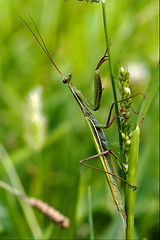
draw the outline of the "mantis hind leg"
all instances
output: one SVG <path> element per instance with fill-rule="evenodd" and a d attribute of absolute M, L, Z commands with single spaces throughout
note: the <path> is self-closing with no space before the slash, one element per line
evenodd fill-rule
<path fill-rule="evenodd" d="M 116 178 L 121 180 L 126 183 L 133 188 L 133 190 L 134 192 L 137 188 L 138 187 L 129 183 L 129 182 L 113 173 L 97 168 L 92 166 L 85 163 L 83 162 L 86 162 L 90 160 L 106 154 L 110 154 L 108 155 L 112 154 L 116 159 L 121 169 L 122 169 L 120 164 L 118 160 L 118 157 L 110 150 L 108 150 L 100 153 L 87 158 L 80 161 L 80 165 L 81 163 L 82 165 L 98 171 L 106 173 L 116 177 Z"/>

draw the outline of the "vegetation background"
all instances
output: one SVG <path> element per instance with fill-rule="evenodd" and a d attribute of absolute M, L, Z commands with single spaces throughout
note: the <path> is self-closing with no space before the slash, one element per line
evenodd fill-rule
<path fill-rule="evenodd" d="M 62 0 L 4 0 L 0 0 L 0 137 L 0 179 L 19 189 L 17 175 L 27 194 L 45 201 L 71 219 L 71 227 L 67 230 L 61 230 L 38 212 L 34 211 L 44 237 L 54 239 L 87 239 L 89 235 L 88 218 L 88 185 L 91 186 L 94 229 L 96 239 L 117 239 L 123 236 L 123 227 L 105 178 L 103 174 L 79 165 L 79 161 L 96 153 L 92 140 L 85 123 L 83 116 L 67 86 L 62 83 L 62 78 L 52 66 L 18 15 L 25 19 L 29 24 L 33 26 L 29 18 L 27 11 L 32 15 L 39 29 L 54 60 L 64 75 L 72 72 L 74 85 L 84 93 L 89 99 L 93 100 L 93 80 L 95 67 L 105 51 L 105 42 L 102 19 L 101 4 L 70 0 L 66 2 Z M 139 92 L 145 93 L 146 89 L 158 62 L 158 0 L 129 1 L 125 0 L 117 1 L 107 1 L 108 32 L 112 43 L 111 49 L 113 69 L 116 75 L 121 62 L 127 66 L 131 74 L 131 86 L 132 94 Z M 158 177 L 159 164 L 158 159 L 159 135 L 158 114 L 159 108 L 158 91 L 153 100 L 148 113 L 141 127 L 141 136 L 137 182 L 135 214 L 135 239 L 158 239 L 159 234 Z M 18 201 L 15 197 L 1 189 L 0 194 L 0 239 L 11 238 L 33 238 L 25 213 Z M 102 107 L 95 115 L 100 123 L 105 123 L 113 99 L 110 82 L 108 66 L 106 62 L 101 69 L 104 90 L 103 94 Z M 105 133 L 113 151 L 118 155 L 119 151 L 116 122 Z M 142 99 L 141 95 L 133 100 L 133 106 L 138 111 Z M 34 104 L 42 103 L 42 112 L 34 115 L 36 108 Z M 35 236 L 39 232 L 35 230 Z M 133 121 L 137 116 L 133 116 Z"/>

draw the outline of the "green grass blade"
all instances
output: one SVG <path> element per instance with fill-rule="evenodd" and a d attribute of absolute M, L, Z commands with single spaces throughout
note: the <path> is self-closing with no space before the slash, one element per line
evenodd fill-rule
<path fill-rule="evenodd" d="M 159 62 L 157 66 L 157 67 L 154 73 L 153 77 L 150 82 L 145 94 L 146 98 L 147 99 L 143 99 L 139 114 L 137 121 L 137 127 L 140 124 L 141 120 L 145 117 L 150 105 L 153 98 L 159 86 Z"/>
<path fill-rule="evenodd" d="M 119 113 L 117 101 L 117 96 L 115 83 L 115 79 L 112 69 L 111 55 L 110 51 L 109 40 L 107 26 L 107 18 L 105 4 L 105 0 L 102 0 L 102 13 L 103 17 L 104 31 L 106 43 L 106 46 L 108 50 L 108 56 L 109 68 L 111 81 L 113 94 L 115 105 L 116 118 L 118 127 L 119 140 L 120 152 L 122 152 L 122 139 L 120 131 L 121 127 L 119 115 Z"/>
<path fill-rule="evenodd" d="M 131 184 L 136 185 L 137 168 L 138 162 L 138 157 L 139 143 L 140 129 L 138 125 L 135 131 L 134 131 L 131 139 L 131 143 L 129 155 L 129 160 L 128 164 L 129 168 L 128 169 L 128 173 L 126 176 L 126 180 Z M 133 191 L 133 187 L 132 189 L 129 185 L 126 185 L 125 198 L 126 206 L 127 222 L 126 235 L 126 239 L 134 239 L 134 217 L 135 199 L 135 191 Z"/>
<path fill-rule="evenodd" d="M 93 240 L 94 238 L 93 225 L 92 210 L 91 195 L 91 188 L 92 187 L 88 186 L 88 198 L 89 212 L 89 227 L 90 239 Z"/>
<path fill-rule="evenodd" d="M 138 162 L 139 141 L 140 133 L 140 124 L 142 120 L 146 115 L 152 100 L 159 86 L 158 78 L 159 70 L 159 63 L 158 65 L 151 81 L 150 82 L 145 94 L 146 98 L 146 99 L 143 100 L 140 110 L 137 122 L 137 126 L 134 132 L 133 133 L 131 140 L 131 145 L 129 155 L 129 160 L 128 167 L 129 165 L 128 173 L 126 177 L 128 182 L 134 185 L 136 185 L 137 168 Z M 126 235 L 126 239 L 134 239 L 134 219 L 135 199 L 135 191 L 133 191 L 127 184 L 126 186 L 125 196 L 126 206 L 127 222 Z"/>
<path fill-rule="evenodd" d="M 0 145 L 0 161 L 3 166 L 6 173 L 13 187 L 18 189 L 23 192 L 25 192 L 21 182 L 14 166 L 13 165 L 11 160 L 6 151 L 2 145 Z M 24 215 L 27 221 L 32 233 L 34 237 L 34 238 L 38 238 L 42 236 L 42 232 L 40 227 L 33 210 L 28 204 L 23 201 L 25 200 L 18 199 L 19 202 L 24 213 Z"/>

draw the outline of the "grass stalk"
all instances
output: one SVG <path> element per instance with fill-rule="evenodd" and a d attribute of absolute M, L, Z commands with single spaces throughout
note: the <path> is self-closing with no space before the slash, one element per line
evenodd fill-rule
<path fill-rule="evenodd" d="M 159 77 L 159 62 L 157 66 L 157 67 L 149 84 L 145 94 L 146 99 L 143 99 L 139 113 L 139 115 L 137 121 L 137 126 L 132 135 L 131 140 L 131 144 L 129 153 L 128 168 L 128 172 L 126 176 L 127 181 L 134 185 L 136 185 L 137 168 L 138 164 L 138 154 L 139 148 L 140 130 L 140 126 L 147 113 L 153 98 L 159 86 L 158 75 Z M 134 221 L 135 201 L 135 191 L 134 191 L 127 185 L 126 184 L 125 195 L 125 201 L 127 218 L 126 239 L 134 239 Z"/>
<path fill-rule="evenodd" d="M 129 166 L 128 172 L 126 176 L 126 180 L 133 185 L 136 185 L 136 179 L 137 169 L 138 159 L 139 139 L 139 127 L 137 127 L 132 136 L 132 144 L 130 150 L 128 166 Z M 134 237 L 134 219 L 135 199 L 135 191 L 128 185 L 126 185 L 125 193 L 126 215 L 127 213 L 126 226 L 126 239 L 133 239 Z M 102 0 L 102 7 L 103 19 L 105 36 L 106 42 L 106 46 L 108 50 L 109 65 L 110 75 L 111 80 L 114 99 L 114 102 L 117 102 L 117 96 L 116 92 L 115 81 L 112 69 L 111 55 L 110 51 L 108 34 L 107 29 L 107 19 L 105 5 L 105 0 Z M 122 146 L 121 125 L 120 121 L 118 108 L 118 104 L 115 104 L 115 110 L 117 118 L 117 123 L 119 131 L 119 139 L 120 151 L 121 161 L 123 160 L 122 153 Z"/>
<path fill-rule="evenodd" d="M 89 228 L 90 232 L 89 230 L 90 234 L 90 238 L 88 239 L 93 240 L 94 239 L 93 224 L 92 211 L 91 196 L 91 188 L 92 187 L 88 186 L 88 198 L 89 212 Z"/>
<path fill-rule="evenodd" d="M 16 170 L 10 158 L 2 145 L 0 145 L 0 162 L 3 166 L 7 176 L 13 187 L 19 189 L 24 193 L 25 193 L 24 189 L 18 175 Z M 19 202 L 23 211 L 24 215 L 29 226 L 31 231 L 34 238 L 39 238 L 43 234 L 33 210 L 32 209 L 28 204 L 26 204 L 23 200 L 19 199 Z"/>
<path fill-rule="evenodd" d="M 130 147 L 128 167 L 128 172 L 126 175 L 126 180 L 130 183 L 134 185 L 136 185 L 137 168 L 138 162 L 139 141 L 140 133 L 140 129 L 138 125 L 133 134 L 131 139 L 132 143 Z M 134 239 L 134 220 L 135 202 L 135 191 L 128 185 L 126 185 L 125 194 L 125 202 L 127 218 L 126 235 L 126 239 Z"/>
<path fill-rule="evenodd" d="M 118 128 L 119 129 L 118 134 L 119 132 L 119 140 L 120 152 L 122 152 L 122 139 L 120 131 L 121 127 L 120 121 L 118 108 L 118 104 L 116 103 L 117 101 L 117 96 L 115 84 L 115 80 L 114 75 L 112 69 L 111 54 L 110 50 L 108 34 L 107 25 L 107 18 L 105 4 L 105 0 L 102 0 L 102 10 L 103 20 L 104 30 L 105 36 L 106 46 L 108 50 L 108 57 L 109 67 L 111 82 L 112 86 L 113 94 L 115 105 L 115 110 Z"/>

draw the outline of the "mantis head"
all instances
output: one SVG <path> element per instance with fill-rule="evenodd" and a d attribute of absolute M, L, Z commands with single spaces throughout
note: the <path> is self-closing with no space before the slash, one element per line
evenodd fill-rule
<path fill-rule="evenodd" d="M 72 74 L 70 72 L 66 78 L 64 78 L 63 83 L 65 84 L 70 82 L 71 80 Z"/>

